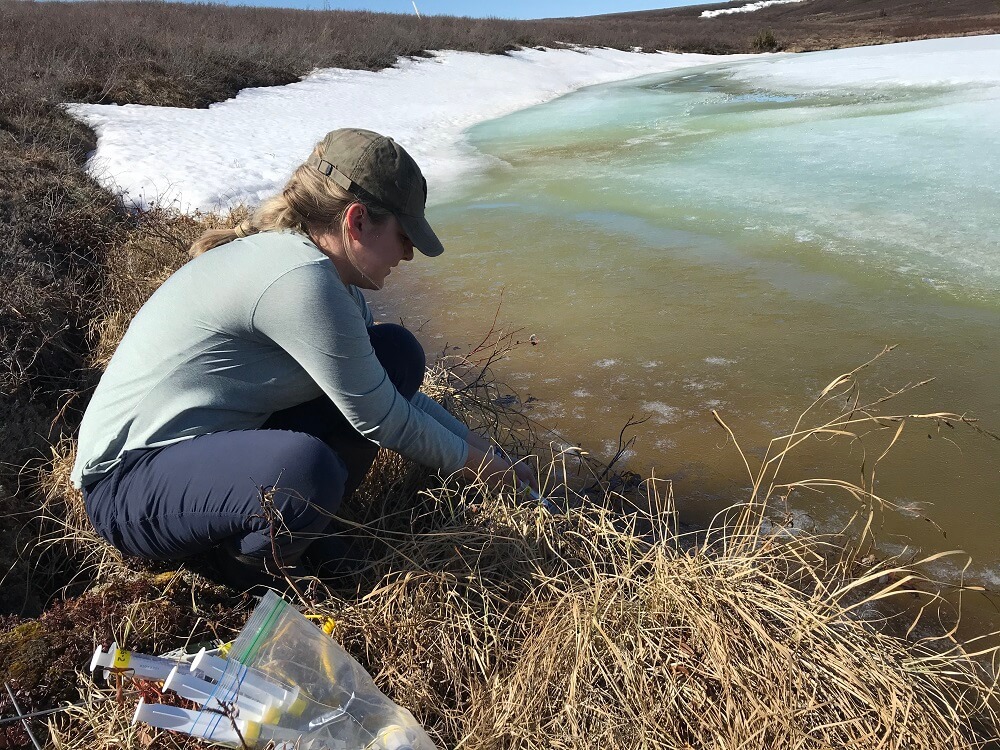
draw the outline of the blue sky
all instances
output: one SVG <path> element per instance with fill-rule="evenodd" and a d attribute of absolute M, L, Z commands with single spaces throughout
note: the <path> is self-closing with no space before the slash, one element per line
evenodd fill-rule
<path fill-rule="evenodd" d="M 661 8 L 682 5 L 707 4 L 713 0 L 517 0 L 470 2 L 466 0 L 415 0 L 420 13 L 428 15 L 459 15 L 481 17 L 491 16 L 522 19 L 589 15 Z M 324 9 L 361 9 L 399 13 L 413 13 L 412 0 L 229 0 L 228 4 Z"/>

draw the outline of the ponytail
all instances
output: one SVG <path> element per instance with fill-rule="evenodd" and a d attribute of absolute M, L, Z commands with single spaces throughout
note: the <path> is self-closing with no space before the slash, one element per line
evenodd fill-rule
<path fill-rule="evenodd" d="M 190 246 L 189 255 L 194 257 L 226 243 L 261 232 L 279 230 L 292 230 L 308 236 L 310 226 L 328 226 L 339 224 L 345 244 L 347 228 L 343 221 L 347 210 L 353 203 L 362 203 L 376 224 L 384 221 L 392 214 L 388 210 L 359 199 L 309 164 L 302 164 L 294 172 L 282 192 L 264 201 L 256 210 L 250 219 L 241 222 L 231 229 L 212 229 L 205 232 Z M 313 153 L 318 155 L 322 149 L 322 144 L 318 144 Z"/>

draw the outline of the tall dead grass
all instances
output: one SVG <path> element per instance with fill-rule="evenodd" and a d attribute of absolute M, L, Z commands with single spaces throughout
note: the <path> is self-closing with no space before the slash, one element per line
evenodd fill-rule
<path fill-rule="evenodd" d="M 876 471 L 909 422 L 963 423 L 958 414 L 881 414 L 886 399 L 864 402 L 857 380 L 867 364 L 834 380 L 788 434 L 777 438 L 756 468 L 747 460 L 750 495 L 701 532 L 676 536 L 676 513 L 669 483 L 649 479 L 636 495 L 622 495 L 592 481 L 604 472 L 587 458 L 560 448 L 542 464 L 548 491 L 570 508 L 557 516 L 478 486 L 424 489 L 422 520 L 382 531 L 387 554 L 374 565 L 369 592 L 352 600 L 329 590 L 312 608 L 338 620 L 337 636 L 373 671 L 379 683 L 429 725 L 444 745 L 480 748 L 554 747 L 805 748 L 973 748 L 1000 738 L 994 667 L 996 635 L 960 642 L 955 633 L 960 614 L 942 592 L 919 572 L 923 563 L 859 555 L 869 549 L 879 515 L 893 506 L 872 492 Z M 840 494 L 858 510 L 851 528 L 829 535 L 795 533 L 774 523 L 791 489 L 804 487 Z M 870 456 L 858 480 L 783 477 L 784 460 L 803 441 L 834 438 L 865 446 Z M 473 413 L 498 398 L 467 390 Z M 813 419 L 821 405 L 847 405 L 832 419 Z M 585 502 L 574 502 L 583 486 L 592 488 Z M 478 382 L 477 369 L 457 382 Z"/>
<path fill-rule="evenodd" d="M 877 470 L 909 423 L 966 425 L 958 414 L 887 414 L 888 397 L 865 402 L 858 383 L 866 365 L 835 379 L 795 425 L 756 462 L 747 457 L 748 496 L 701 532 L 678 535 L 671 484 L 651 477 L 632 493 L 611 491 L 605 468 L 577 450 L 562 445 L 547 451 L 540 468 L 545 490 L 565 511 L 555 514 L 479 482 L 443 482 L 399 458 L 384 454 L 342 521 L 364 540 L 369 557 L 357 573 L 337 579 L 299 581 L 300 605 L 314 613 L 336 618 L 335 636 L 372 673 L 380 687 L 415 714 L 443 747 L 498 748 L 834 748 L 931 750 L 986 747 L 1000 738 L 995 670 L 996 634 L 960 641 L 956 600 L 920 572 L 925 561 L 877 558 L 869 554 L 879 515 L 894 507 L 872 491 Z M 431 371 L 426 386 L 468 421 L 487 425 L 513 451 L 538 440 L 487 367 L 511 340 L 499 332 L 471 355 L 445 361 Z M 95 702 L 92 685 L 88 704 L 51 722 L 55 747 L 169 746 L 173 739 L 127 727 L 134 703 Z M 786 528 L 778 521 L 793 487 L 832 493 L 858 510 L 850 528 L 826 535 Z M 823 439 L 846 440 L 866 454 L 859 480 L 787 476 L 787 459 L 802 443 Z M 718 414 L 725 435 L 736 438 Z"/>

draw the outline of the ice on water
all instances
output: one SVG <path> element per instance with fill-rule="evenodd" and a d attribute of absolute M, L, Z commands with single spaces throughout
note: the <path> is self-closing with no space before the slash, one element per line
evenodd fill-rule
<path fill-rule="evenodd" d="M 660 231 L 659 246 L 692 244 L 679 231 L 725 238 L 733 245 L 765 254 L 770 249 L 838 259 L 861 273 L 897 274 L 916 286 L 980 300 L 993 300 L 1000 289 L 1000 150 L 995 145 L 1000 126 L 1000 36 L 937 40 L 799 55 L 771 55 L 674 73 L 655 79 L 598 87 L 474 128 L 472 141 L 521 173 L 519 191 L 529 190 L 534 178 L 540 200 L 556 204 L 570 197 L 621 230 L 645 235 Z"/>

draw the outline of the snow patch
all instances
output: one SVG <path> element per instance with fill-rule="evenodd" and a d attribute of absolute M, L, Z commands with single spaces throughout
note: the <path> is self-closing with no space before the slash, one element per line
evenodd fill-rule
<path fill-rule="evenodd" d="M 805 0 L 761 0 L 757 2 L 752 2 L 740 7 L 715 10 L 707 10 L 702 12 L 700 17 L 705 18 L 711 18 L 723 15 L 727 15 L 731 14 L 753 12 L 769 6 L 802 2 Z"/>

